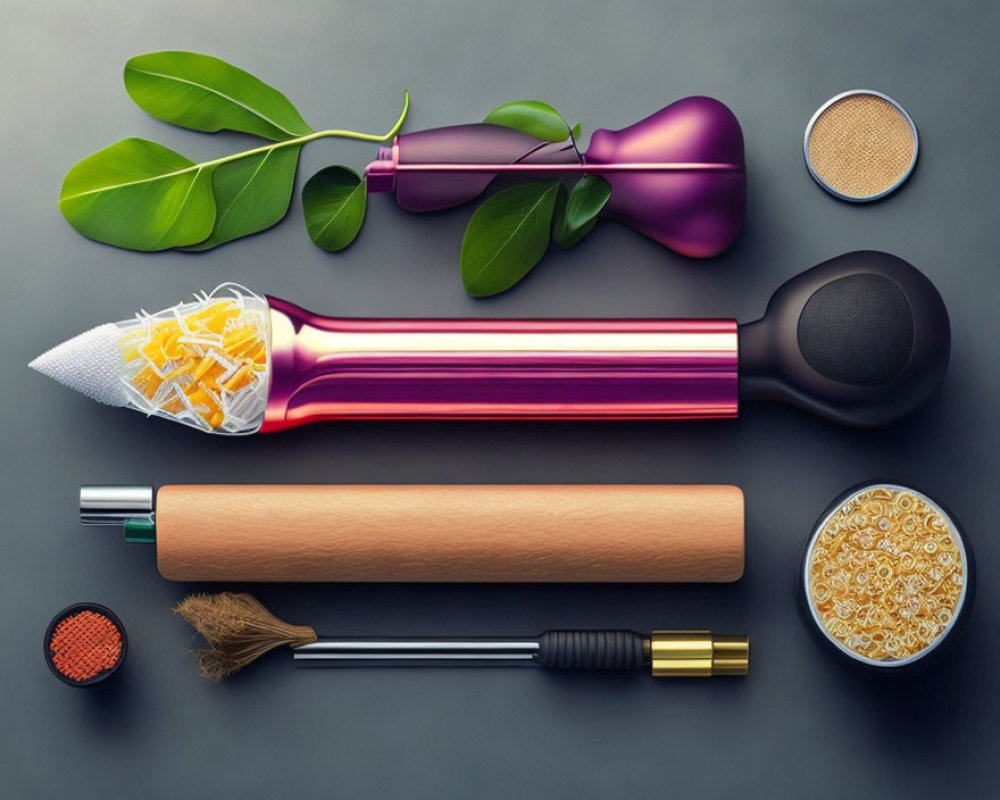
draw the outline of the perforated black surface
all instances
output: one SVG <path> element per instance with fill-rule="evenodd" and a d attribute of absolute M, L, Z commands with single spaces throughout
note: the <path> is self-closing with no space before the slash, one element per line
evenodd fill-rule
<path fill-rule="evenodd" d="M 912 314 L 904 292 L 892 281 L 879 275 L 851 275 L 835 281 L 817 290 L 807 302 L 799 318 L 798 335 L 800 349 L 807 363 L 824 376 L 839 382 L 864 386 L 872 386 L 887 382 L 897 375 L 907 363 L 913 346 L 914 332 Z"/>

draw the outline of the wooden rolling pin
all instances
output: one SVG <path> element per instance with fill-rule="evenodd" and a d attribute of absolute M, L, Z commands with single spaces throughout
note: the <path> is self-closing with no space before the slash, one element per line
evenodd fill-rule
<path fill-rule="evenodd" d="M 744 501 L 740 488 L 720 485 L 177 485 L 161 487 L 153 504 L 153 487 L 82 487 L 81 518 L 91 524 L 125 523 L 127 539 L 157 542 L 159 571 L 165 578 L 182 581 L 539 582 L 730 582 L 741 578 L 744 562 Z"/>

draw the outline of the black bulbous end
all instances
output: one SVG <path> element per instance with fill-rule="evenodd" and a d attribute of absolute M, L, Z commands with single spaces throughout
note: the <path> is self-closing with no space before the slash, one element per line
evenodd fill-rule
<path fill-rule="evenodd" d="M 879 251 L 856 251 L 828 260 L 784 283 L 772 296 L 763 319 L 740 326 L 740 393 L 743 400 L 775 400 L 789 403 L 840 423 L 859 426 L 874 426 L 890 423 L 919 406 L 941 383 L 950 355 L 950 324 L 946 308 L 936 288 L 919 270 L 900 258 Z"/>

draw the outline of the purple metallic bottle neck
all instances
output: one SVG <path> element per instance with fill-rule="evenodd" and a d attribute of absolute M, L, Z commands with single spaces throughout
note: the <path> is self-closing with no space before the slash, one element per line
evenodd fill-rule
<path fill-rule="evenodd" d="M 322 419 L 666 419 L 734 417 L 738 409 L 737 323 L 730 320 L 583 320 L 361 319 L 321 317 L 281 300 L 269 297 L 271 326 L 270 387 L 262 432 L 275 431 Z"/>
<path fill-rule="evenodd" d="M 396 176 L 399 164 L 399 155 L 398 136 L 390 146 L 380 145 L 375 161 L 368 164 L 365 170 L 366 188 L 368 193 L 384 193 L 394 191 L 396 186 Z"/>

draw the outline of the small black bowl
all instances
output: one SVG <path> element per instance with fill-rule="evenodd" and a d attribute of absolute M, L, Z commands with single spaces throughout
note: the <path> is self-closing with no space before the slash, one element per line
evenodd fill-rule
<path fill-rule="evenodd" d="M 47 627 L 43 644 L 43 650 L 46 664 L 55 676 L 68 685 L 76 687 L 83 687 L 92 686 L 105 680 L 117 671 L 125 659 L 128 643 L 125 627 L 119 618 L 108 607 L 95 603 L 83 602 L 74 604 L 64 609 L 55 615 Z M 49 646 L 57 626 L 66 618 L 84 611 L 91 611 L 107 618 L 117 627 L 121 637 L 121 651 L 115 664 L 90 678 L 81 681 L 75 680 L 61 673 L 53 663 L 53 652 Z"/>

